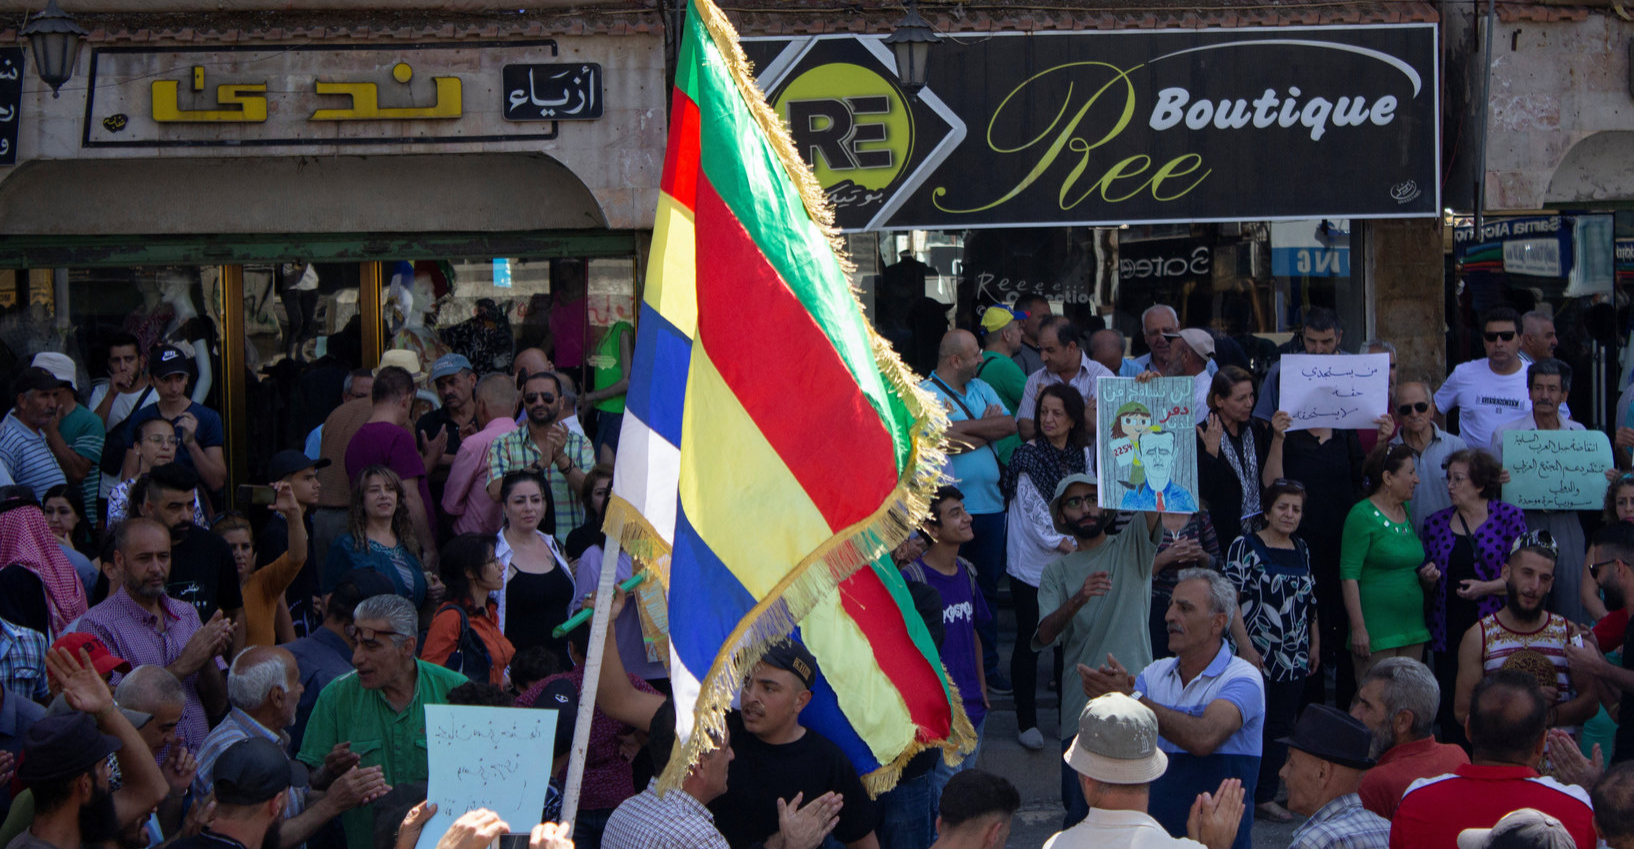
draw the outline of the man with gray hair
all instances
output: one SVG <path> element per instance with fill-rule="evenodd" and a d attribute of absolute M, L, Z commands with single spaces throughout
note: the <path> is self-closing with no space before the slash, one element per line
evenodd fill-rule
<path fill-rule="evenodd" d="M 1168 770 L 1152 784 L 1151 813 L 1174 837 L 1185 836 L 1193 799 L 1218 787 L 1223 779 L 1239 779 L 1245 795 L 1252 797 L 1259 773 L 1265 715 L 1264 682 L 1258 669 L 1234 655 L 1223 637 L 1237 610 L 1236 590 L 1222 574 L 1208 569 L 1194 568 L 1181 571 L 1165 618 L 1170 649 L 1176 656 L 1155 661 L 1134 676 L 1111 654 L 1098 670 L 1079 663 L 1077 667 L 1085 694 L 1093 699 L 1111 691 L 1134 696 L 1156 715 L 1160 747 L 1170 760 Z M 1252 818 L 1243 818 L 1231 849 L 1250 849 Z"/>
<path fill-rule="evenodd" d="M 193 786 L 195 798 L 203 798 L 213 786 L 216 761 L 233 745 L 248 738 L 274 740 L 287 754 L 288 736 L 284 729 L 292 724 L 303 688 L 295 657 L 280 647 L 251 647 L 238 655 L 228 671 L 229 714 L 211 731 L 198 752 L 198 767 Z M 337 743 L 325 757 L 322 767 L 311 774 L 308 788 L 290 788 L 283 811 L 280 845 L 263 849 L 287 849 L 301 845 L 321 827 L 345 811 L 384 795 L 388 790 L 379 767 L 355 767 L 360 757 L 349 750 L 349 742 Z"/>
<path fill-rule="evenodd" d="M 1087 703 L 1078 720 L 1078 732 L 1063 757 L 1076 774 L 1078 787 L 1089 806 L 1088 815 L 1078 824 L 1051 837 L 1044 849 L 1106 848 L 1175 849 L 1230 849 L 1243 820 L 1245 792 L 1239 780 L 1230 777 L 1221 781 L 1215 790 L 1182 800 L 1190 814 L 1181 834 L 1164 834 L 1164 826 L 1148 814 L 1154 784 L 1163 778 L 1170 760 L 1160 746 L 1158 720 L 1150 708 L 1122 693 L 1108 692 Z"/>
<path fill-rule="evenodd" d="M 416 658 L 417 611 L 412 603 L 398 595 L 377 595 L 365 599 L 357 605 L 349 631 L 355 646 L 352 656 L 354 672 L 332 681 L 319 696 L 306 727 L 299 758 L 311 768 L 322 767 L 340 742 L 355 740 L 378 741 L 378 745 L 358 754 L 361 767 L 379 767 L 386 783 L 394 785 L 428 780 L 425 705 L 447 703 L 447 692 L 467 681 L 466 676 Z M 341 815 L 349 849 L 371 849 L 373 842 L 373 813 L 368 807 L 357 807 Z"/>
<path fill-rule="evenodd" d="M 1440 706 L 1440 689 L 1435 676 L 1425 664 L 1411 658 L 1395 657 L 1375 663 L 1364 679 L 1349 713 L 1368 727 L 1373 736 L 1371 756 L 1378 762 L 1364 775 L 1358 792 L 1365 808 L 1388 820 L 1393 818 L 1402 795 L 1414 781 L 1453 772 L 1470 761 L 1461 746 L 1437 742 L 1431 730 Z"/>

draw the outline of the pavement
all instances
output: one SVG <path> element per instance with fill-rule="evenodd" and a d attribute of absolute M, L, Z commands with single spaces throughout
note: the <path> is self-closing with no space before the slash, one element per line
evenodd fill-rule
<path fill-rule="evenodd" d="M 1061 829 L 1063 813 L 1060 791 L 1061 739 L 1057 717 L 1059 702 L 1057 694 L 1047 688 L 1051 672 L 1047 652 L 1040 655 L 1038 711 L 1041 731 L 1045 739 L 1045 747 L 1035 753 L 1019 745 L 1013 696 L 990 697 L 992 706 L 985 723 L 983 744 L 978 767 L 1004 776 L 1017 786 L 1023 803 L 1013 822 L 1008 846 L 1017 849 L 1037 849 Z M 1253 849 L 1285 849 L 1291 844 L 1293 832 L 1304 818 L 1297 816 L 1292 823 L 1278 824 L 1259 819 L 1253 826 Z M 1001 597 L 999 614 L 1000 662 L 1007 674 L 1015 630 L 1013 611 Z M 1067 685 L 1073 685 L 1075 677 L 1069 666 Z M 1252 817 L 1252 805 L 1248 804 L 1244 815 Z"/>

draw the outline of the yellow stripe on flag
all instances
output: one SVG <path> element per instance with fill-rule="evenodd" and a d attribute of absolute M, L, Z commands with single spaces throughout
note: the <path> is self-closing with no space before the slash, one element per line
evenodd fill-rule
<path fill-rule="evenodd" d="M 701 342 L 694 343 L 682 428 L 680 498 L 687 518 L 706 544 L 756 599 L 763 599 L 797 565 L 834 534 L 795 477 L 716 370 Z"/>
<path fill-rule="evenodd" d="M 693 213 L 668 194 L 660 192 L 651 246 L 650 261 L 644 288 L 644 301 L 690 339 L 696 336 L 697 321 L 695 224 Z"/>
<path fill-rule="evenodd" d="M 855 621 L 843 610 L 840 593 L 832 593 L 816 604 L 801 623 L 801 639 L 818 659 L 821 670 L 837 696 L 840 708 L 853 728 L 881 763 L 889 763 L 914 742 L 916 729 L 900 690 L 872 658 L 875 652 Z M 881 615 L 892 616 L 896 611 L 884 611 Z"/>

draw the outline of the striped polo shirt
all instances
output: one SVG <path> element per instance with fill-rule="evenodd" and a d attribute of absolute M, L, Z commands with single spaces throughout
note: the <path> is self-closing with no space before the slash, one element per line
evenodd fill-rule
<path fill-rule="evenodd" d="M 38 498 L 53 486 L 66 483 L 66 479 L 48 445 L 43 431 L 34 431 L 16 418 L 14 412 L 8 412 L 0 426 L 0 454 L 15 483 L 31 487 Z"/>

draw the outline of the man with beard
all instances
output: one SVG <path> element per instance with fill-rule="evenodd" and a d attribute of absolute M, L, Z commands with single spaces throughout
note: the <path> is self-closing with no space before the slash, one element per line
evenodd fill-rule
<path fill-rule="evenodd" d="M 419 660 L 415 655 L 418 624 L 414 604 L 398 595 L 376 595 L 357 604 L 349 631 L 355 646 L 351 657 L 355 672 L 334 680 L 321 692 L 310 716 L 298 758 L 313 769 L 324 767 L 341 741 L 358 741 L 359 767 L 379 767 L 385 782 L 393 785 L 427 781 L 429 772 L 426 748 L 425 704 L 446 704 L 448 691 L 467 682 L 460 673 Z M 371 849 L 373 843 L 374 806 L 352 808 L 340 816 L 349 849 Z M 218 789 L 222 776 L 219 761 L 215 770 Z"/>
<path fill-rule="evenodd" d="M 280 845 L 284 810 L 291 795 L 308 786 L 306 766 L 290 760 L 276 742 L 263 738 L 250 738 L 234 744 L 223 752 L 215 764 L 214 797 L 216 806 L 214 818 L 200 834 L 173 842 L 172 849 L 277 849 Z"/>
<path fill-rule="evenodd" d="M 440 499 L 440 482 L 447 478 L 448 469 L 459 449 L 462 439 L 478 431 L 476 404 L 474 394 L 478 379 L 468 359 L 461 354 L 447 354 L 437 359 L 433 364 L 429 377 L 442 405 L 420 417 L 415 429 L 421 443 L 428 451 L 427 471 L 436 485 L 433 494 Z"/>
<path fill-rule="evenodd" d="M 1586 675 L 1580 692 L 1575 690 L 1565 649 L 1573 637 L 1566 619 L 1544 609 L 1554 578 L 1558 553 L 1552 538 L 1546 531 L 1531 531 L 1518 538 L 1500 574 L 1507 591 L 1505 607 L 1482 618 L 1466 632 L 1460 646 L 1454 712 L 1458 722 L 1466 722 L 1470 712 L 1471 695 L 1482 678 L 1500 669 L 1517 669 L 1535 677 L 1548 705 L 1548 726 L 1578 726 L 1597 713 L 1599 690 L 1593 678 Z"/>
<path fill-rule="evenodd" d="M 244 645 L 242 593 L 237 569 L 230 547 L 222 538 L 194 525 L 194 507 L 199 478 L 192 470 L 177 462 L 157 467 L 150 472 L 146 496 L 136 509 L 137 514 L 154 520 L 169 528 L 172 546 L 168 582 L 164 589 L 170 598 L 192 605 L 201 621 L 208 621 L 219 611 L 234 624 L 234 653 Z"/>
<path fill-rule="evenodd" d="M 1151 602 L 1152 567 L 1163 532 L 1158 513 L 1146 513 L 1143 531 L 1138 522 L 1114 536 L 1107 533 L 1115 514 L 1096 505 L 1097 482 L 1091 475 L 1073 474 L 1060 480 L 1049 508 L 1057 531 L 1074 537 L 1077 550 L 1048 563 L 1041 574 L 1038 603 L 1042 618 L 1030 642 L 1036 652 L 1059 644 L 1065 665 L 1097 666 L 1111 655 L 1126 660 L 1132 668 L 1143 669 L 1154 659 L 1148 622 Z M 1067 813 L 1063 828 L 1070 828 L 1088 814 L 1089 808 L 1079 787 L 1077 770 L 1063 761 L 1061 775 L 1062 800 Z M 1089 698 L 1083 687 L 1062 685 L 1062 717 L 1080 716 Z M 1063 751 L 1070 746 L 1077 728 L 1070 722 L 1062 722 Z"/>
<path fill-rule="evenodd" d="M 1208 371 L 1208 367 L 1215 357 L 1215 341 L 1208 331 L 1198 328 L 1186 328 L 1164 335 L 1171 343 L 1168 369 L 1162 374 L 1172 377 L 1190 377 L 1193 381 L 1193 409 L 1195 424 L 1202 426 L 1207 424 L 1209 412 L 1207 399 L 1212 387 L 1212 376 Z"/>
<path fill-rule="evenodd" d="M 1588 554 L 1589 570 L 1599 584 L 1609 609 L 1622 609 L 1634 593 L 1634 523 L 1616 522 L 1605 526 L 1595 533 Z M 1614 665 L 1602 655 L 1593 639 L 1585 638 L 1582 645 L 1571 643 L 1565 648 L 1572 673 L 1592 675 L 1599 683 L 1602 696 L 1608 708 L 1626 699 L 1626 694 L 1634 690 L 1634 627 L 1624 631 L 1621 665 Z M 1634 720 L 1619 724 L 1610 763 L 1634 760 Z"/>
<path fill-rule="evenodd" d="M 168 596 L 165 590 L 170 581 L 172 548 L 169 531 L 153 519 L 135 516 L 122 523 L 116 531 L 113 575 L 122 576 L 122 585 L 110 591 L 106 599 L 86 612 L 77 629 L 96 637 L 111 651 L 134 664 L 156 664 L 166 667 L 183 685 L 187 701 L 178 727 L 181 738 L 190 749 L 198 747 L 208 732 L 207 716 L 225 710 L 225 684 L 214 660 L 232 644 L 233 625 L 218 609 L 208 622 L 201 623 L 195 608 Z"/>
<path fill-rule="evenodd" d="M 125 824 L 140 820 L 166 795 L 165 780 L 137 730 L 115 705 L 112 694 L 84 652 L 76 658 L 64 649 L 54 649 L 48 657 L 48 667 L 62 686 L 63 695 L 73 712 L 43 718 L 29 729 L 17 778 L 32 789 L 36 812 L 29 828 L 9 843 L 16 849 L 78 849 L 116 839 Z M 118 792 L 110 789 L 111 770 L 107 756 L 119 751 L 118 764 L 124 783 Z"/>
<path fill-rule="evenodd" d="M 1432 733 L 1440 699 L 1439 683 L 1426 665 L 1410 658 L 1398 657 L 1383 660 L 1369 670 L 1349 713 L 1368 727 L 1373 736 L 1370 756 L 1378 762 L 1364 774 L 1358 792 L 1365 808 L 1388 820 L 1393 818 L 1402 795 L 1413 782 L 1451 772 L 1470 761 L 1461 746 L 1437 742 Z"/>
<path fill-rule="evenodd" d="M 567 535 L 585 521 L 585 508 L 578 494 L 586 475 L 595 465 L 594 453 L 589 439 L 557 422 L 565 407 L 562 382 L 554 372 L 539 372 L 527 375 L 522 384 L 522 399 L 527 419 L 526 426 L 496 437 L 487 452 L 487 491 L 492 501 L 499 502 L 502 479 L 507 473 L 530 468 L 537 469 L 549 483 L 553 512 L 547 519 L 554 527 L 540 526 L 559 542 L 565 541 Z"/>

